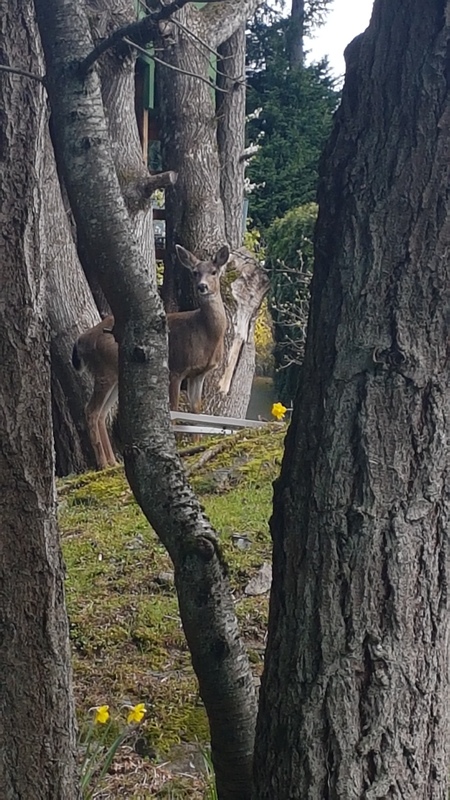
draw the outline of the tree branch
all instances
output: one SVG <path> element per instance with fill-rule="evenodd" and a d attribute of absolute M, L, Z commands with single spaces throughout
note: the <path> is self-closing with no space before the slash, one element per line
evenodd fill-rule
<path fill-rule="evenodd" d="M 4 65 L 0 65 L 0 71 L 6 72 L 29 78 L 37 81 L 44 84 L 45 78 L 42 76 L 40 76 L 21 69 L 11 67 Z"/>
<path fill-rule="evenodd" d="M 228 90 L 223 89 L 215 84 L 213 81 L 204 77 L 198 73 L 191 72 L 180 68 L 165 61 L 157 57 L 152 53 L 149 57 L 155 62 L 164 66 L 172 70 L 197 79 L 205 83 L 213 88 L 217 91 L 225 93 L 228 93 Z M 131 46 L 146 53 L 148 55 L 147 51 L 132 41 L 125 37 L 124 41 Z M 210 2 L 215 2 L 219 0 L 210 0 Z"/>
<path fill-rule="evenodd" d="M 174 13 L 193 0 L 173 0 L 169 4 L 164 6 L 157 11 L 150 11 L 146 17 L 121 28 L 116 31 L 97 45 L 81 63 L 78 70 L 79 77 L 84 78 L 89 70 L 102 54 L 123 41 L 125 37 L 131 37 L 134 43 L 144 47 L 153 40 L 156 27 L 158 22 L 167 19 Z"/>
<path fill-rule="evenodd" d="M 217 49 L 218 46 L 229 39 L 232 34 L 253 15 L 257 7 L 261 4 L 261 0 L 224 0 L 224 2 L 218 5 L 211 5 L 203 9 L 199 15 L 202 28 L 207 34 L 208 41 Z"/>

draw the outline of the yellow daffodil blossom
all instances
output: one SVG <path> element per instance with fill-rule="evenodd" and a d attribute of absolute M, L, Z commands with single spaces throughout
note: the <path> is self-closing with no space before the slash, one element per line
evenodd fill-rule
<path fill-rule="evenodd" d="M 146 708 L 144 703 L 139 703 L 132 708 L 131 708 L 128 714 L 127 719 L 127 724 L 136 723 L 140 723 L 142 720 L 146 712 Z"/>
<path fill-rule="evenodd" d="M 109 705 L 103 705 L 96 708 L 95 724 L 103 724 L 107 723 L 110 717 L 109 710 Z"/>
<path fill-rule="evenodd" d="M 287 409 L 282 403 L 278 402 L 272 405 L 271 414 L 278 420 L 282 420 L 284 417 L 286 413 Z"/>

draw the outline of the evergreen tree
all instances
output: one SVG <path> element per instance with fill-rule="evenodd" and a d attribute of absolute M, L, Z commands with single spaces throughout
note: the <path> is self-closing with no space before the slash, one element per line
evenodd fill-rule
<path fill-rule="evenodd" d="M 249 37 L 250 73 L 249 77 L 248 110 L 250 116 L 247 133 L 249 142 L 258 144 L 259 148 L 249 164 L 247 176 L 254 186 L 249 199 L 249 211 L 254 225 L 264 232 L 273 221 L 294 207 L 316 200 L 317 168 L 321 152 L 331 129 L 332 115 L 338 103 L 339 95 L 326 63 L 290 70 L 288 66 L 284 33 L 287 26 L 287 20 L 280 20 L 269 26 L 256 21 Z"/>
<path fill-rule="evenodd" d="M 274 351 L 276 397 L 289 406 L 295 397 L 300 368 L 303 360 L 309 304 L 309 288 L 313 263 L 313 235 L 317 214 L 317 207 L 314 202 L 291 210 L 281 219 L 276 219 L 267 232 L 267 254 L 266 265 L 270 273 L 270 309 L 274 325 L 275 346 Z"/>

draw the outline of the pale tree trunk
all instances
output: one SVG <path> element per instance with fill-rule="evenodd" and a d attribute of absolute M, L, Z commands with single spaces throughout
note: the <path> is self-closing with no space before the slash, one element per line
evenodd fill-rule
<path fill-rule="evenodd" d="M 176 263 L 174 244 L 180 243 L 201 256 L 209 256 L 226 240 L 232 249 L 231 271 L 232 279 L 225 279 L 226 287 L 224 293 L 229 321 L 223 364 L 206 379 L 204 395 L 204 410 L 245 417 L 254 370 L 254 320 L 267 289 L 265 275 L 250 253 L 242 250 L 243 161 L 245 120 L 245 20 L 254 12 L 255 3 L 235 2 L 199 10 L 190 6 L 179 12 L 173 20 L 163 26 L 158 46 L 163 48 L 162 60 L 189 76 L 158 64 L 158 84 L 161 109 L 160 122 L 163 164 L 165 169 L 174 169 L 179 176 L 176 186 L 166 193 L 166 256 L 163 295 L 167 311 L 192 307 L 192 296 L 188 276 Z M 208 81 L 212 71 L 212 52 L 220 48 L 217 110 L 215 93 Z"/>
<path fill-rule="evenodd" d="M 0 278 L 2 289 L 0 312 L 0 582 L 1 588 L 0 611 L 0 782 L 2 799 L 71 800 L 78 798 L 76 744 L 68 630 L 64 604 L 63 569 L 56 518 L 50 391 L 50 362 L 45 310 L 44 262 L 42 256 L 44 226 L 41 219 L 41 195 L 46 123 L 45 100 L 41 84 L 27 77 L 2 71 L 0 79 L 0 104 L 2 116 L 0 158 Z M 0 62 L 42 76 L 44 67 L 38 51 L 32 4 L 26 0 L 0 0 L 0 20 L 6 35 L 0 39 Z"/>
<path fill-rule="evenodd" d="M 153 227 L 153 218 L 151 210 L 152 186 L 149 181 L 149 172 L 144 162 L 135 109 L 135 54 L 125 45 L 120 48 L 111 49 L 102 58 L 99 64 L 102 94 L 116 171 L 133 228 L 133 235 L 140 244 L 144 264 L 150 280 L 156 284 L 156 266 Z M 88 6 L 91 17 L 91 29 L 95 44 L 118 29 L 132 22 L 136 17 L 135 4 L 130 0 L 89 0 Z"/>
<path fill-rule="evenodd" d="M 185 479 L 183 467 L 177 453 L 169 417 L 168 396 L 167 337 L 165 319 L 157 292 L 148 280 L 148 270 L 137 242 L 132 238 L 132 228 L 115 171 L 97 74 L 95 68 L 84 78 L 75 68 L 93 48 L 84 7 L 69 0 L 34 0 L 47 62 L 48 90 L 55 122 L 55 137 L 61 162 L 64 166 L 64 178 L 78 230 L 82 231 L 101 283 L 116 318 L 115 332 L 119 343 L 119 411 L 126 472 L 136 497 L 153 527 L 167 548 L 173 561 L 181 616 L 210 724 L 213 757 L 221 800 L 249 798 L 250 794 L 255 708 L 255 695 L 252 676 L 244 648 L 239 638 L 233 603 L 215 534 Z"/>
<path fill-rule="evenodd" d="M 450 424 L 449 320 L 450 299 L 450 213 L 447 194 L 450 175 L 450 101 L 447 77 L 450 3 L 437 0 L 412 0 L 399 6 L 376 1 L 370 28 L 347 49 L 347 73 L 341 106 L 323 165 L 311 308 L 304 366 L 281 475 L 276 487 L 272 530 L 274 541 L 274 573 L 269 632 L 257 735 L 254 800 L 413 798 L 417 800 L 447 799 L 449 727 L 448 704 L 448 534 L 450 519 L 448 472 Z"/>

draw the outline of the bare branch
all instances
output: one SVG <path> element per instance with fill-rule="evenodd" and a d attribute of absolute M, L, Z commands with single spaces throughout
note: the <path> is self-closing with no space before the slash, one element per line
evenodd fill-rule
<path fill-rule="evenodd" d="M 125 37 L 124 41 L 131 46 L 140 51 L 145 52 L 146 56 L 150 58 L 157 63 L 177 72 L 202 81 L 216 90 L 225 93 L 229 91 L 217 86 L 213 81 L 208 79 L 197 73 L 190 72 L 175 66 L 157 57 L 153 54 L 149 54 L 147 50 L 145 50 L 134 42 Z M 213 2 L 213 0 L 208 1 Z"/>
<path fill-rule="evenodd" d="M 25 77 L 35 80 L 41 83 L 45 83 L 45 77 L 37 75 L 21 69 L 11 67 L 4 65 L 0 65 L 0 71 L 6 72 L 19 75 Z"/>
<path fill-rule="evenodd" d="M 211 5 L 203 9 L 199 18 L 203 29 L 207 32 L 208 38 L 216 48 L 225 41 L 242 25 L 253 15 L 257 7 L 261 4 L 261 0 L 225 0 L 219 5 Z"/>
<path fill-rule="evenodd" d="M 125 37 L 132 37 L 135 47 L 138 43 L 142 48 L 153 40 L 158 22 L 167 19 L 174 13 L 182 8 L 193 0 L 173 0 L 169 4 L 165 5 L 157 11 L 149 11 L 149 14 L 144 18 L 121 28 L 116 31 L 110 36 L 100 42 L 82 62 L 79 67 L 79 74 L 82 79 L 100 56 L 113 47 L 125 40 Z"/>

